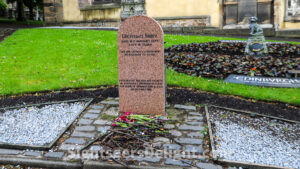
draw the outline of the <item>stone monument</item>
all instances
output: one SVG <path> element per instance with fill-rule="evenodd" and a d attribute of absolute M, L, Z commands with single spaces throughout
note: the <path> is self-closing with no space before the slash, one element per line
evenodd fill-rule
<path fill-rule="evenodd" d="M 250 36 L 247 43 L 245 50 L 245 53 L 249 55 L 258 55 L 267 54 L 268 52 L 268 50 L 266 44 L 264 35 L 263 30 L 257 23 L 257 18 L 255 17 L 250 17 Z"/>
<path fill-rule="evenodd" d="M 155 20 L 146 16 L 133 16 L 124 21 L 121 25 L 118 34 L 118 64 L 119 94 L 120 112 L 132 112 L 140 114 L 159 115 L 164 115 L 165 109 L 165 91 L 166 87 L 165 76 L 164 53 L 164 41 L 162 28 L 160 26 Z"/>

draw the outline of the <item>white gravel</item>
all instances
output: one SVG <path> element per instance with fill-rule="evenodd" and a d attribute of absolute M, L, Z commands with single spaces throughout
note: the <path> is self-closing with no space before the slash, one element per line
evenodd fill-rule
<path fill-rule="evenodd" d="M 74 120 L 86 104 L 83 102 L 77 102 L 75 103 L 65 103 L 49 105 L 41 107 L 29 107 L 18 109 L 8 110 L 4 112 L 0 112 L 0 143 L 15 144 L 40 145 L 45 145 L 51 143 L 62 131 L 66 126 Z"/>
<path fill-rule="evenodd" d="M 219 110 L 210 110 L 210 116 L 213 127 L 216 145 L 216 155 L 220 158 L 233 161 L 254 163 L 285 167 L 300 168 L 300 125 L 260 117 L 258 118 L 251 118 L 245 115 L 230 112 L 226 112 Z"/>

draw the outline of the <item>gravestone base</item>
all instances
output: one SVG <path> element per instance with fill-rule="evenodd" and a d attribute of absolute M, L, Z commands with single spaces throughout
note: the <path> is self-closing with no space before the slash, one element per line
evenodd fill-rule
<path fill-rule="evenodd" d="M 258 35 L 260 36 L 253 36 L 249 37 L 245 50 L 245 53 L 249 55 L 257 55 L 268 54 L 268 50 L 266 45 L 265 38 L 263 35 Z"/>

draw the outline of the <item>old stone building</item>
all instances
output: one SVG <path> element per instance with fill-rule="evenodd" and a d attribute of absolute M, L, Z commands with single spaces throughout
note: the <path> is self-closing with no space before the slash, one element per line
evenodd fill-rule
<path fill-rule="evenodd" d="M 52 24 L 77 25 L 88 26 L 114 27 L 118 27 L 122 20 L 134 15 L 146 15 L 154 18 L 163 26 L 165 30 L 180 31 L 188 30 L 199 31 L 205 29 L 209 31 L 213 31 L 217 29 L 227 30 L 248 28 L 248 17 L 253 16 L 258 17 L 259 21 L 263 28 L 269 29 L 270 34 L 281 30 L 300 29 L 300 0 L 44 0 L 45 4 L 45 22 Z"/>

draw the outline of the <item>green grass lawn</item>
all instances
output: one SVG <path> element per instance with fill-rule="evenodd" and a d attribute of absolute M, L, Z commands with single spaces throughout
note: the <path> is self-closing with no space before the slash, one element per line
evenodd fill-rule
<path fill-rule="evenodd" d="M 118 85 L 117 52 L 117 32 L 111 31 L 66 30 L 46 29 L 24 29 L 16 32 L 4 41 L 0 43 L 0 95 L 10 95 L 47 90 L 58 90 L 64 88 L 92 87 L 103 85 Z M 300 105 L 300 89 L 288 88 L 269 88 L 234 84 L 224 83 L 223 81 L 203 78 L 193 77 L 175 72 L 167 68 L 167 81 L 168 85 L 200 89 L 206 91 L 230 95 L 234 95 L 258 100 L 277 101 L 288 103 L 296 105 Z M 220 39 L 234 39 L 232 38 L 226 38 L 202 36 L 165 35 L 166 47 L 177 44 L 186 43 L 216 41 Z"/>

